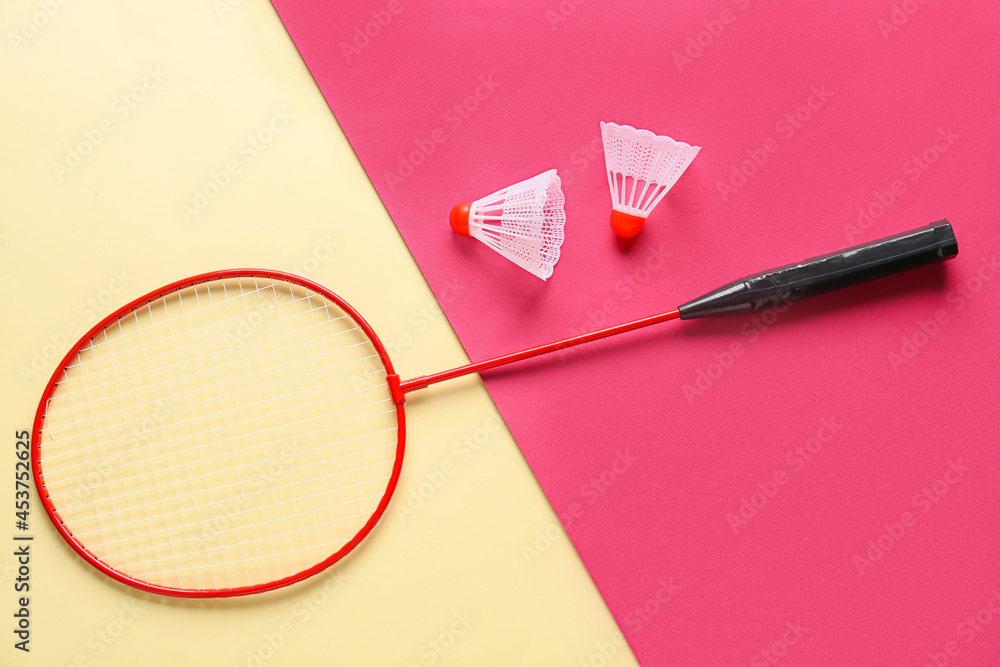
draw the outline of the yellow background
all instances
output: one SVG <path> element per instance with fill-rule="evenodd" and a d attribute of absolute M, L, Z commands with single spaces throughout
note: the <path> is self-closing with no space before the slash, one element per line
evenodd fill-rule
<path fill-rule="evenodd" d="M 478 378 L 460 380 L 413 395 L 408 405 L 408 452 L 397 496 L 381 524 L 355 554 L 323 575 L 275 593 L 234 600 L 185 601 L 140 594 L 97 573 L 63 544 L 35 498 L 31 512 L 31 653 L 15 651 L 11 615 L 14 610 L 14 433 L 29 428 L 45 382 L 76 337 L 112 309 L 167 282 L 211 269 L 242 266 L 275 268 L 305 275 L 340 293 L 363 313 L 389 347 L 399 373 L 408 377 L 465 363 L 464 353 L 270 4 L 259 0 L 129 2 L 101 0 L 5 1 L 0 52 L 0 213 L 0 266 L 3 272 L 2 419 L 6 471 L 0 478 L 0 603 L 3 628 L 0 665 L 556 665 L 603 664 L 598 656 L 612 648 L 615 667 L 635 664 L 614 623 Z M 481 440 L 478 451 L 460 442 Z M 260 151 L 247 142 L 257 135 Z"/>

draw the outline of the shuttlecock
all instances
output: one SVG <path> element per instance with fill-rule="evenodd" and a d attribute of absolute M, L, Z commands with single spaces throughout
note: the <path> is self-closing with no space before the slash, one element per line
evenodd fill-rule
<path fill-rule="evenodd" d="M 606 165 L 613 205 L 611 225 L 615 233 L 624 238 L 630 238 L 639 233 L 648 215 L 675 183 L 700 151 L 700 147 L 677 141 L 665 136 L 659 136 L 649 131 L 602 121 L 601 126 Z"/>
<path fill-rule="evenodd" d="M 565 212 L 561 181 L 556 170 L 553 169 L 472 202 L 463 202 L 453 208 L 450 215 L 451 226 L 455 232 L 477 239 L 512 262 L 544 280 L 550 277 L 560 254 L 560 247 L 564 239 Z"/>

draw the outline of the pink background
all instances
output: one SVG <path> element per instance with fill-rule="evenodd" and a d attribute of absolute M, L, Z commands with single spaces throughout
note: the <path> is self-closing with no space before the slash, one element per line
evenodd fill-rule
<path fill-rule="evenodd" d="M 330 6 L 315 0 L 275 0 L 276 7 L 427 279 L 438 294 L 454 279 L 466 289 L 443 307 L 473 360 L 668 309 L 739 276 L 947 218 L 954 224 L 961 250 L 957 260 L 800 303 L 781 315 L 669 324 L 485 376 L 486 384 L 641 663 L 648 665 L 899 665 L 1000 663 L 1000 612 L 1000 556 L 997 412 L 1000 317 L 1000 239 L 997 186 L 1000 85 L 1000 6 L 996 2 L 719 0 L 712 2 L 421 2 L 376 0 Z M 448 228 L 449 208 L 555 166 L 563 177 L 568 221 L 562 257 L 547 285 Z M 629 248 L 617 242 L 608 225 L 610 202 L 599 139 L 599 120 L 633 124 L 704 148 Z M 879 538 L 888 547 L 875 563 L 861 561 Z M 730 527 L 745 501 L 745 523 Z M 751 176 L 730 181 L 741 166 Z M 864 208 L 877 216 L 857 222 Z"/>

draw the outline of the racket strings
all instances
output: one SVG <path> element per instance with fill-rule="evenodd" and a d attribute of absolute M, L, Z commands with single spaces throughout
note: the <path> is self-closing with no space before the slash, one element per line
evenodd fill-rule
<path fill-rule="evenodd" d="M 303 547 L 282 552 L 273 552 L 271 556 L 281 557 L 304 553 L 317 550 L 317 546 L 313 545 Z M 214 566 L 245 566 L 251 561 L 245 557 L 239 559 L 215 563 Z M 150 564 L 162 565 L 163 559 L 158 557 L 154 557 L 147 561 L 139 561 L 132 563 L 133 568 L 141 567 Z M 171 574 L 190 571 L 190 568 L 178 568 L 170 571 L 159 567 L 156 571 L 158 575 Z M 314 528 L 311 526 L 285 531 L 285 535 Z M 349 515 L 349 518 L 359 518 L 369 516 L 370 512 L 365 511 L 356 515 Z M 362 500 L 370 500 L 381 498 L 381 494 L 376 494 L 370 497 L 362 498 Z M 150 549 L 135 550 L 129 553 L 144 553 L 149 554 Z"/>
<path fill-rule="evenodd" d="M 215 579 L 215 573 L 217 569 L 217 565 L 225 566 L 231 560 L 224 557 L 220 560 L 214 553 L 208 552 L 208 560 L 209 570 L 212 574 L 213 580 L 213 588 L 218 586 Z M 260 521 L 253 523 L 248 527 L 252 544 L 257 544 L 259 538 L 256 533 L 258 529 L 268 521 L 267 508 L 262 508 L 264 515 L 263 523 Z M 247 576 L 250 576 L 250 570 L 245 550 L 243 541 L 238 541 L 237 543 L 239 550 L 232 562 L 241 562 L 244 566 Z M 158 565 L 157 570 L 163 570 L 162 563 L 157 560 L 149 560 L 144 557 L 132 567 L 142 567 L 145 575 L 145 564 L 152 563 Z M 223 410 L 223 414 L 225 421 L 225 425 L 227 432 L 232 432 L 232 426 L 229 422 L 228 413 Z M 244 483 L 242 468 L 237 468 L 237 478 L 241 488 Z M 251 468 L 256 465 L 253 454 L 253 449 L 247 450 Z M 200 462 L 205 475 L 208 474 L 205 457 L 201 457 Z M 203 312 L 199 310 L 202 316 L 202 325 L 201 329 L 196 328 L 192 331 L 198 331 L 206 329 Z M 223 571 L 227 576 L 227 582 L 232 586 L 232 578 L 229 573 L 229 571 L 224 569 Z M 254 419 L 258 419 L 255 406 L 252 403 L 248 406 L 254 414 Z M 220 373 L 213 362 L 212 367 L 213 373 L 217 379 Z M 260 363 L 262 375 L 265 373 L 264 363 L 262 359 L 255 359 Z M 255 278 L 254 283 L 255 288 L 254 293 L 259 295 L 261 292 Z M 196 300 L 200 307 L 200 299 L 197 287 L 194 292 Z M 228 289 L 225 283 L 223 283 L 223 290 L 228 300 Z M 287 546 L 287 539 L 283 533 L 278 533 L 283 541 Z M 143 535 L 134 535 L 137 545 L 142 538 Z M 185 526 L 185 539 L 191 540 L 186 531 L 187 523 L 182 521 Z M 197 584 L 198 569 L 196 566 L 193 573 Z M 198 367 L 197 355 L 193 357 L 196 370 Z M 246 431 L 245 423 L 239 422 L 243 425 L 244 437 L 248 435 Z M 270 400 L 270 395 L 265 382 L 264 387 L 268 397 Z M 267 531 L 266 537 L 271 538 L 273 535 L 271 531 Z M 195 542 L 190 545 L 198 547 L 197 537 Z M 156 541 L 153 537 L 154 553 L 155 554 Z M 161 578 L 165 576 L 165 572 L 159 571 Z M 235 456 L 236 452 L 235 446 L 231 451 Z M 294 510 L 298 510 L 297 503 L 294 503 Z M 118 555 L 123 558 L 125 557 L 125 552 Z M 241 296 L 245 296 L 243 289 L 241 288 Z M 217 440 L 215 444 L 217 447 L 221 443 Z M 187 482 L 191 484 L 191 479 L 189 475 Z M 206 539 L 203 544 L 207 546 L 208 542 Z M 192 565 L 197 562 L 192 558 Z M 183 314 L 183 301 L 181 301 L 182 311 Z M 174 486 L 176 489 L 178 486 L 175 481 Z M 204 536 L 205 531 L 202 527 L 202 533 Z M 187 463 L 187 458 L 185 454 L 185 463 Z M 173 336 L 173 330 L 171 326 L 171 333 Z M 194 339 L 189 332 L 189 337 Z M 275 352 L 272 345 L 272 353 Z M 200 384 L 204 388 L 204 382 Z M 178 571 L 182 568 L 174 568 Z M 184 380 L 182 375 L 182 385 Z M 165 505 L 162 509 L 166 510 Z M 200 497 L 199 493 L 196 497 Z"/>
<path fill-rule="evenodd" d="M 101 529 L 90 531 L 84 531 L 79 533 L 75 533 L 75 537 L 82 538 L 88 535 L 101 532 Z M 343 485 L 338 487 L 338 491 L 342 492 L 347 489 L 356 487 L 368 482 L 364 482 L 352 485 Z M 178 500 L 195 494 L 193 492 L 188 494 L 180 494 L 172 497 L 171 500 Z M 268 491 L 279 491 L 292 485 L 284 485 L 286 486 L 268 487 Z M 168 515 L 178 514 L 186 510 L 182 507 L 176 512 L 171 512 L 154 518 L 162 518 Z M 157 534 L 159 533 L 149 533 L 133 535 L 136 539 Z M 278 506 L 278 502 L 271 505 L 264 505 L 258 506 L 258 509 L 265 509 Z M 168 529 L 169 530 L 187 527 L 182 524 Z M 367 466 L 360 466 L 356 469 L 363 469 Z M 376 463 L 370 465 L 380 465 Z M 393 445 L 384 445 L 388 447 Z"/>
<path fill-rule="evenodd" d="M 163 400 L 155 397 L 150 401 L 140 404 L 125 406 L 120 410 L 107 412 L 108 416 L 130 409 L 162 405 Z M 120 384 L 121 380 L 112 380 L 105 382 L 98 383 L 81 393 L 88 394 L 94 390 L 103 388 L 105 384 Z M 219 387 L 232 380 L 220 380 L 213 384 L 202 385 L 199 390 L 207 394 L 207 390 Z M 379 354 L 373 354 L 355 359 L 353 363 L 359 363 L 379 358 Z M 379 374 L 385 372 L 380 363 L 368 361 L 372 364 L 376 364 L 380 367 L 367 372 L 367 374 Z M 320 353 L 301 359 L 306 361 L 322 358 L 324 354 Z M 362 373 L 347 378 L 348 381 L 358 380 L 366 374 Z M 61 412 L 70 410 L 68 408 L 45 413 L 50 417 Z M 251 357 L 242 357 L 238 360 L 243 362 L 255 360 Z M 183 363 L 190 363 L 194 360 L 188 360 L 174 365 L 179 366 Z M 138 376 L 132 375 L 125 379 L 133 380 Z M 151 375 L 153 371 L 147 371 L 146 375 Z M 83 435 L 85 433 L 77 433 L 73 436 Z M 365 345 L 365 343 L 357 343 L 353 345 Z M 286 351 L 291 348 L 287 348 L 279 351 Z M 164 369 L 156 369 L 157 372 Z"/>
<path fill-rule="evenodd" d="M 63 483 L 91 479 L 95 473 L 91 472 L 73 476 L 59 476 L 59 481 Z M 203 457 L 201 461 L 223 460 L 230 452 L 220 452 L 216 454 Z M 231 442 L 236 442 L 244 438 L 247 434 L 238 434 L 223 440 L 217 440 L 216 443 Z M 361 419 L 378 418 L 395 412 L 395 408 L 371 415 Z M 328 430 L 327 425 L 311 431 L 303 432 L 300 436 L 314 435 Z M 167 452 L 150 458 L 145 462 L 150 462 L 167 459 L 172 452 Z M 79 467 L 84 464 L 80 462 L 58 469 L 57 473 L 63 473 L 75 467 Z M 59 493 L 53 493 L 48 496 L 52 499 L 74 494 L 73 491 L 66 491 Z M 182 437 L 162 441 L 162 444 L 172 444 L 182 442 Z M 382 405 L 383 401 L 375 401 L 359 407 Z M 290 422 L 289 425 L 313 421 L 313 417 L 295 422 Z M 127 481 L 136 477 L 122 477 L 118 481 Z M 76 454 L 76 452 L 67 452 L 59 456 L 68 456 Z M 102 441 L 97 444 L 109 444 L 113 441 Z M 344 439 L 344 442 L 359 439 L 357 438 Z M 385 432 L 391 431 L 393 429 L 386 429 Z"/>
<path fill-rule="evenodd" d="M 58 439 L 52 439 L 54 443 L 90 435 L 102 433 L 105 429 L 95 429 L 91 431 L 83 431 L 69 436 L 65 436 Z M 189 419 L 172 422 L 173 425 L 180 426 L 200 420 L 202 417 L 198 416 L 194 416 Z M 374 371 L 369 373 L 352 376 L 351 380 L 357 380 L 368 375 L 376 375 L 384 376 L 384 370 Z M 252 408 L 259 404 L 271 403 L 269 398 L 264 398 L 258 401 L 245 404 L 244 407 L 248 407 Z M 318 405 L 326 402 L 327 399 L 318 399 L 308 403 L 303 403 L 300 407 L 308 407 L 312 405 Z M 69 456 L 75 453 L 72 451 L 68 451 L 61 454 L 52 455 L 50 460 L 55 460 L 62 456 Z M 377 400 L 360 406 L 352 406 L 351 410 L 357 407 L 366 407 L 370 405 L 382 405 L 382 400 Z M 198 405 L 207 405 L 211 403 L 213 399 L 188 404 L 188 408 Z M 369 389 L 377 390 L 382 388 L 380 385 L 372 385 L 374 386 L 356 390 L 356 394 Z M 114 439 L 110 440 L 99 441 L 95 444 L 99 446 L 112 443 Z M 126 437 L 131 438 L 135 438 L 136 434 L 130 431 L 126 433 Z M 333 395 L 333 398 L 344 398 L 346 394 Z M 346 409 L 336 411 L 332 414 L 336 415 L 347 411 Z M 317 387 L 319 389 L 335 386 L 331 384 Z M 112 414 L 115 412 L 124 412 L 127 410 L 120 410 L 107 414 Z M 67 466 L 61 470 L 62 472 L 72 466 Z M 300 421 L 308 421 L 308 419 L 304 419 Z M 117 433 L 114 438 L 118 438 Z"/>
<path fill-rule="evenodd" d="M 314 304 L 311 309 L 322 310 L 326 307 L 327 302 L 314 294 L 310 293 L 304 296 L 295 297 L 286 302 L 277 301 L 266 303 L 261 297 L 254 311 L 241 312 L 226 318 L 217 319 L 203 327 L 190 327 L 184 332 L 189 335 L 211 326 L 247 321 L 249 316 L 271 310 L 280 305 L 292 305 L 305 302 Z M 274 291 L 270 285 L 263 287 L 256 287 L 252 290 L 242 290 L 241 297 L 246 299 L 264 294 L 265 291 Z M 108 344 L 106 337 L 104 343 L 98 343 L 94 338 L 81 348 L 80 352 L 98 348 Z M 167 295 L 161 299 L 164 310 L 169 310 L 169 301 L 176 301 L 183 307 L 179 300 L 173 295 Z M 133 311 L 141 316 L 144 311 L 151 319 L 153 315 L 147 302 Z M 225 336 L 241 337 L 243 332 L 237 327 Z M 331 322 L 350 317 L 344 314 L 329 320 Z M 173 351 L 180 351 L 186 349 L 191 346 L 177 346 Z M 74 368 L 77 363 L 69 363 L 64 368 Z M 252 322 L 248 321 L 247 328 L 252 328 Z M 99 335 L 104 339 L 104 329 Z M 227 293 L 227 288 L 223 286 L 223 291 Z"/>
<path fill-rule="evenodd" d="M 146 374 L 150 375 L 154 372 L 164 372 L 195 360 L 193 355 L 185 359 L 180 359 L 179 353 L 187 349 L 196 349 L 200 345 L 211 341 L 200 341 L 190 345 L 175 349 L 171 352 L 178 356 L 179 360 L 175 363 L 147 370 Z M 98 351 L 98 347 L 90 346 L 79 350 L 77 363 L 71 365 L 66 367 L 67 374 L 86 363 L 98 363 L 98 361 L 93 359 L 83 359 L 81 358 L 84 353 Z M 275 353 L 287 351 L 288 348 L 282 349 L 278 348 L 267 353 Z M 46 414 L 50 416 L 59 412 L 58 410 L 51 411 L 47 409 Z M 243 356 L 239 358 L 244 361 L 254 359 Z M 373 354 L 364 358 L 377 358 L 378 354 Z M 367 341 L 354 344 L 356 345 L 368 345 Z M 303 341 L 297 345 L 307 344 L 310 341 Z M 100 336 L 106 336 L 106 330 L 101 332 Z"/>
<path fill-rule="evenodd" d="M 40 452 L 46 490 L 63 523 L 89 553 L 127 576 L 167 587 L 208 589 L 259 585 L 300 572 L 332 555 L 358 533 L 384 494 L 393 467 L 397 438 L 396 411 L 384 380 L 385 371 L 371 342 L 350 316 L 332 302 L 304 287 L 268 278 L 230 278 L 188 287 L 140 306 L 106 327 L 69 362 L 47 405 Z M 239 331 L 238 345 L 226 345 L 234 334 Z"/>

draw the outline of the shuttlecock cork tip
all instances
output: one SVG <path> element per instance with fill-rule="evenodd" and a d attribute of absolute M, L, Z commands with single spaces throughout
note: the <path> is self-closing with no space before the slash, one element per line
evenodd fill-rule
<path fill-rule="evenodd" d="M 454 206 L 449 215 L 449 221 L 452 228 L 456 233 L 470 237 L 469 226 L 469 218 L 472 202 L 463 202 Z"/>
<path fill-rule="evenodd" d="M 610 219 L 612 229 L 619 237 L 626 238 L 633 238 L 639 233 L 643 226 L 645 218 L 615 210 L 613 210 Z"/>

